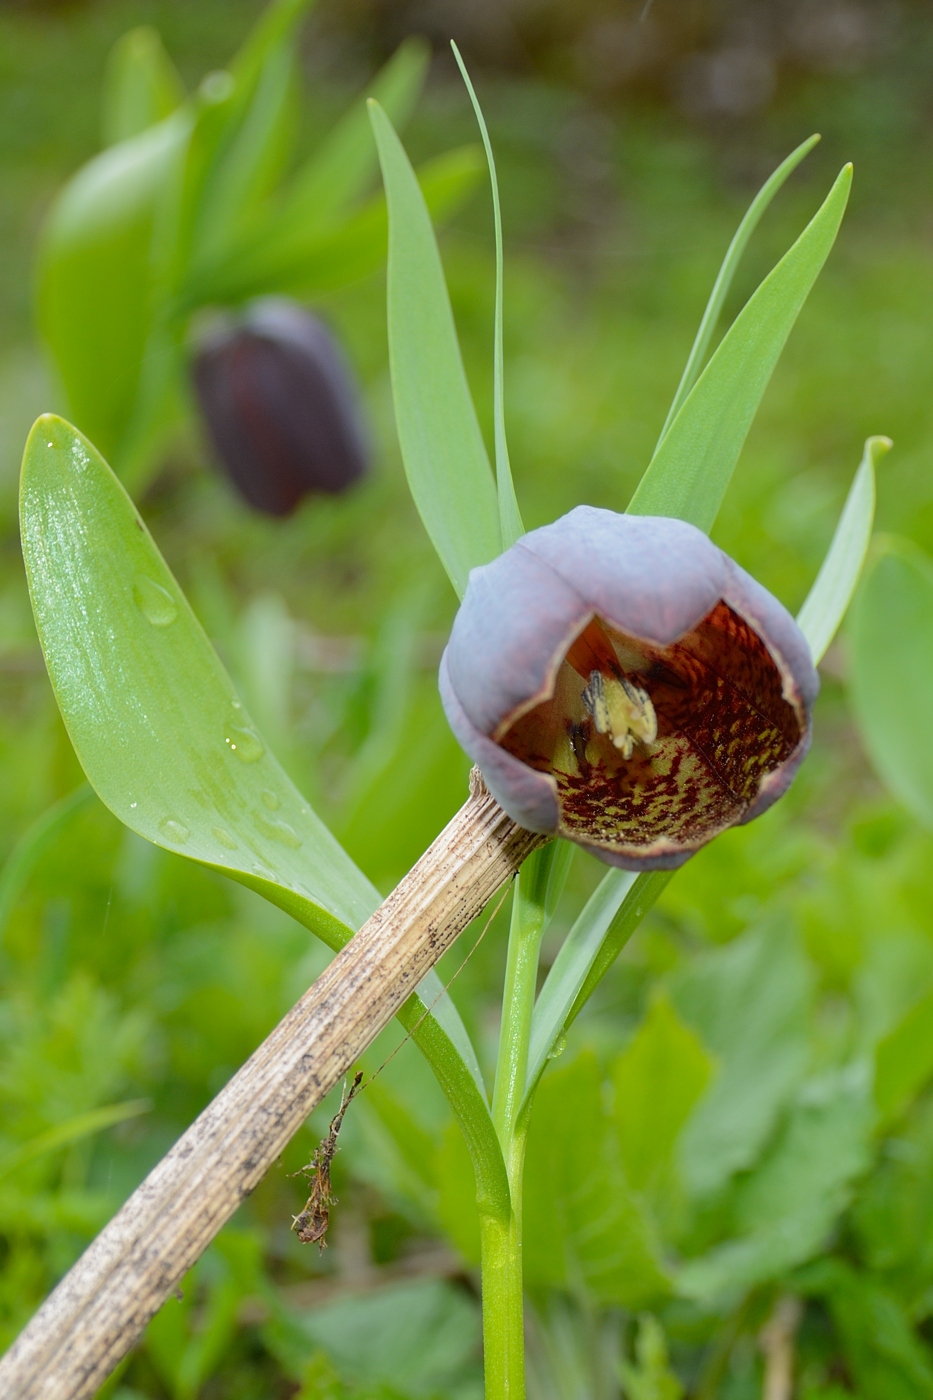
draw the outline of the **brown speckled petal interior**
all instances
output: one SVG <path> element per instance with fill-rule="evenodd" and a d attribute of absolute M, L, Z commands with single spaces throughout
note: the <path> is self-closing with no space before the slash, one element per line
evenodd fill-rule
<path fill-rule="evenodd" d="M 695 849 L 720 831 L 740 821 L 756 802 L 763 780 L 789 762 L 805 737 L 807 722 L 798 705 L 786 699 L 783 672 L 754 628 L 726 603 L 720 600 L 697 626 L 670 646 L 657 647 L 625 634 L 605 619 L 589 623 L 612 642 L 621 673 L 648 693 L 658 718 L 657 742 L 637 745 L 626 760 L 607 735 L 596 733 L 582 698 L 585 680 L 566 660 L 559 669 L 552 697 L 500 728 L 499 743 L 525 765 L 556 778 L 562 835 L 609 851 L 660 855 Z"/>

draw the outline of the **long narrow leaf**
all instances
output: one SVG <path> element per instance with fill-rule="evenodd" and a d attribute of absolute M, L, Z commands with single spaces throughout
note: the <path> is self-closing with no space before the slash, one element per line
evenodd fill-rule
<path fill-rule="evenodd" d="M 772 174 L 758 193 L 743 218 L 730 244 L 715 282 L 682 376 L 659 438 L 659 446 L 701 372 L 704 359 L 734 276 L 751 236 L 772 200 L 793 171 L 820 140 L 819 135 L 813 135 L 795 149 Z"/>
<path fill-rule="evenodd" d="M 614 869 L 605 876 L 575 922 L 551 968 L 537 1000 L 533 1016 L 523 1113 L 527 1110 L 541 1074 L 563 1035 L 672 876 L 667 872 L 653 872 L 639 875 Z"/>
<path fill-rule="evenodd" d="M 471 80 L 456 43 L 451 40 L 451 46 L 472 103 L 481 134 L 489 171 L 494 217 L 496 262 L 496 284 L 494 342 L 494 421 L 496 478 L 502 546 L 506 549 L 525 533 L 512 478 L 505 426 L 504 403 L 504 308 L 504 261 L 501 210 L 495 160 L 485 120 Z"/>
<path fill-rule="evenodd" d="M 388 292 L 389 352 L 398 435 L 412 495 L 430 537 L 458 595 L 463 595 L 471 568 L 490 561 L 502 550 L 495 485 L 465 374 L 440 257 L 427 207 L 407 156 L 385 112 L 371 100 L 370 112 L 382 169 L 389 213 Z"/>
<path fill-rule="evenodd" d="M 815 665 L 824 656 L 844 617 L 855 591 L 871 538 L 875 504 L 875 470 L 878 462 L 892 447 L 890 438 L 875 436 L 866 441 L 861 463 L 855 476 L 831 543 L 817 577 L 797 617 L 798 624 L 806 637 Z"/>
<path fill-rule="evenodd" d="M 844 167 L 824 203 L 800 237 L 755 292 L 718 347 L 659 446 L 628 507 L 632 513 L 680 517 L 707 531 L 713 524 L 755 414 L 790 331 L 832 247 L 845 210 L 851 183 L 851 166 Z"/>
<path fill-rule="evenodd" d="M 364 96 L 357 101 L 324 138 L 304 165 L 293 177 L 270 232 L 273 247 L 302 239 L 331 226 L 366 189 L 375 172 L 377 160 Z M 428 46 L 419 38 L 410 38 L 403 43 L 371 84 L 369 94 L 378 101 L 395 125 L 401 125 L 407 119 L 423 83 L 429 57 Z"/>

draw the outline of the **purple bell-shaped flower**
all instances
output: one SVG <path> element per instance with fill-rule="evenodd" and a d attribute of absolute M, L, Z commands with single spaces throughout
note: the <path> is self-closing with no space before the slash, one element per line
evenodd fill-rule
<path fill-rule="evenodd" d="M 441 693 L 449 723 L 503 808 L 520 826 L 573 839 L 610 864 L 633 870 L 675 869 L 716 834 L 759 815 L 787 789 L 810 744 L 811 712 L 819 684 L 805 638 L 783 606 L 694 526 L 675 519 L 634 516 L 581 506 L 551 525 L 532 531 L 490 564 L 474 570 L 441 664 Z"/>
<path fill-rule="evenodd" d="M 277 517 L 292 513 L 305 495 L 316 493 L 336 494 L 345 490 L 367 473 L 368 452 L 356 391 L 347 362 L 327 326 L 295 303 L 279 297 L 255 301 L 241 319 L 221 318 L 201 339 L 192 366 L 195 391 L 216 457 L 242 496 L 257 510 Z"/>

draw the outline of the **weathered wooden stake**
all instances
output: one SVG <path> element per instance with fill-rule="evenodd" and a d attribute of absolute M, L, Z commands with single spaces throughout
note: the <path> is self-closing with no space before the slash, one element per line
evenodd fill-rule
<path fill-rule="evenodd" d="M 63 1279 L 0 1362 L 0 1394 L 4 1400 L 74 1400 L 94 1394 L 180 1280 L 274 1162 L 313 1109 L 348 1070 L 464 928 L 544 838 L 515 826 L 475 776 L 468 801 L 412 870 L 149 1175 Z"/>

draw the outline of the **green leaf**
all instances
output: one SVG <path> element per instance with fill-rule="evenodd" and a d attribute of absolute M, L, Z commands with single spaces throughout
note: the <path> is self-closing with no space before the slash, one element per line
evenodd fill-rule
<path fill-rule="evenodd" d="M 24 456 L 21 502 L 22 541 L 33 606 L 48 669 L 69 734 L 91 784 L 119 819 L 149 840 L 230 875 L 290 911 L 303 907 L 302 919 L 329 943 L 362 924 L 379 900 L 375 892 L 264 747 L 221 664 L 124 489 L 91 444 L 62 420 L 47 414 L 33 427 Z"/>
<path fill-rule="evenodd" d="M 892 447 L 891 439 L 879 436 L 867 439 L 862 460 L 851 487 L 831 543 L 817 577 L 797 617 L 797 621 L 807 640 L 815 665 L 824 657 L 847 611 L 861 573 L 871 536 L 875 504 L 875 470 L 878 462 Z"/>
<path fill-rule="evenodd" d="M 899 1117 L 933 1075 L 933 991 L 911 1008 L 888 1034 L 881 1039 L 876 1048 L 875 1100 L 882 1121 L 889 1122 Z"/>
<path fill-rule="evenodd" d="M 550 970 L 536 1002 L 532 1023 L 523 1113 L 527 1111 L 541 1075 L 567 1029 L 671 877 L 667 871 L 640 875 L 614 869 L 604 877 L 570 930 Z"/>
<path fill-rule="evenodd" d="M 495 161 L 486 123 L 474 88 L 456 43 L 451 40 L 451 46 L 472 103 L 481 134 L 489 171 L 494 215 L 496 262 L 496 283 L 494 345 L 494 419 L 496 478 L 502 546 L 506 549 L 525 533 L 512 478 L 505 425 L 504 404 L 503 290 L 504 280 L 504 264 L 501 210 Z"/>
<path fill-rule="evenodd" d="M 21 491 L 22 542 L 34 612 L 48 670 L 71 740 L 93 788 L 121 821 L 155 844 L 198 861 L 250 887 L 294 916 L 333 949 L 340 949 L 380 902 L 377 892 L 309 806 L 265 746 L 204 633 L 123 487 L 91 444 L 64 421 L 49 414 L 37 421 L 26 446 Z M 400 1014 L 470 1132 L 491 1134 L 480 1070 L 466 1030 L 433 970 Z M 426 1019 L 421 1002 L 434 1011 Z"/>
<path fill-rule="evenodd" d="M 933 560 L 908 540 L 885 536 L 878 541 L 854 605 L 852 618 L 850 695 L 862 742 L 877 772 L 895 796 L 928 828 L 933 828 L 933 732 L 930 721 L 933 686 Z"/>
<path fill-rule="evenodd" d="M 93 790 L 83 782 L 79 787 L 52 805 L 34 821 L 17 841 L 0 872 L 0 942 L 16 902 L 31 874 L 35 863 L 75 813 L 81 810 L 93 800 Z"/>
<path fill-rule="evenodd" d="M 697 1035 L 681 1021 L 665 993 L 656 995 L 637 1033 L 613 1063 L 612 1074 L 615 1090 L 615 1116 L 624 1168 L 632 1188 L 644 1191 L 663 1184 L 672 1164 L 676 1140 L 690 1113 L 706 1087 L 714 1064 Z"/>
<path fill-rule="evenodd" d="M 108 56 L 102 102 L 102 144 L 109 146 L 136 136 L 174 112 L 184 99 L 184 86 L 176 69 L 165 49 L 158 31 L 150 26 L 139 26 L 127 32 L 117 40 Z"/>
<path fill-rule="evenodd" d="M 382 169 L 389 213 L 388 316 L 390 362 L 398 433 L 411 493 L 430 537 L 459 596 L 463 595 L 470 570 L 495 558 L 502 548 L 495 486 L 465 374 L 440 257 L 427 207 L 407 156 L 384 111 L 371 101 L 370 112 Z"/>
<path fill-rule="evenodd" d="M 40 327 L 62 381 L 72 418 L 109 455 L 120 455 L 133 422 L 156 306 L 153 273 L 153 251 L 163 190 L 181 160 L 190 132 L 189 114 L 181 112 L 133 139 L 110 148 L 85 165 L 65 186 L 54 205 L 40 236 L 37 292 Z"/>
<path fill-rule="evenodd" d="M 874 1115 L 867 1064 L 858 1063 L 830 1072 L 803 1085 L 772 1147 L 757 1168 L 737 1184 L 732 1201 L 732 1220 L 736 1236 L 680 1268 L 677 1281 L 678 1292 L 708 1305 L 733 1303 L 753 1286 L 776 1279 L 813 1256 L 824 1244 L 827 1236 L 851 1198 L 854 1180 L 867 1168 Z"/>
<path fill-rule="evenodd" d="M 697 1031 L 720 1064 L 719 1070 L 680 1138 L 680 1163 L 685 1184 L 698 1195 L 711 1193 L 724 1184 L 732 1173 L 753 1166 L 782 1111 L 801 1081 L 809 1059 L 808 1015 L 813 993 L 812 974 L 793 931 L 779 923 L 752 930 L 725 947 L 703 954 L 671 979 L 669 993 L 680 1016 Z"/>
<path fill-rule="evenodd" d="M 274 216 L 258 237 L 208 269 L 185 291 L 189 309 L 205 301 L 238 301 L 254 295 L 277 292 L 305 298 L 313 297 L 373 274 L 386 259 L 388 220 L 385 199 L 380 193 L 331 231 L 310 230 L 309 236 L 278 243 L 273 233 Z M 418 180 L 431 216 L 440 222 L 457 210 L 473 190 L 481 170 L 481 158 L 476 146 L 467 146 L 443 154 L 418 168 Z"/>
<path fill-rule="evenodd" d="M 324 138 L 290 182 L 271 228 L 271 257 L 288 253 L 294 243 L 305 244 L 342 219 L 350 205 L 361 195 L 376 171 L 377 159 L 365 97 L 356 102 Z M 431 51 L 421 38 L 411 37 L 404 42 L 370 85 L 367 93 L 378 102 L 397 126 L 405 123 L 423 84 Z"/>
<path fill-rule="evenodd" d="M 929 1400 L 933 1395 L 933 1367 L 929 1351 L 916 1336 L 901 1303 L 884 1285 L 834 1257 L 811 1266 L 799 1280 L 799 1285 L 809 1293 L 826 1298 L 835 1327 L 839 1335 L 846 1364 L 862 1400 Z"/>
<path fill-rule="evenodd" d="M 820 139 L 819 135 L 813 135 L 795 149 L 772 174 L 758 193 L 743 218 L 729 247 L 715 282 L 686 365 L 659 438 L 659 446 L 697 379 L 733 279 L 750 238 L 762 216 L 786 180 Z"/>
<path fill-rule="evenodd" d="M 145 1098 L 100 1107 L 78 1115 L 58 1124 L 20 1145 L 0 1158 L 0 1180 L 22 1165 L 122 1122 L 150 1111 L 152 1106 Z"/>
<path fill-rule="evenodd" d="M 665 1295 L 669 1289 L 649 1219 L 627 1185 L 617 1154 L 615 1135 L 605 1112 L 599 1069 L 595 1056 L 585 1052 L 570 1065 L 555 1071 L 542 1082 L 528 1134 L 523 1198 L 524 1270 L 531 1287 L 587 1288 L 598 1301 L 637 1309 Z"/>
<path fill-rule="evenodd" d="M 713 524 L 755 414 L 790 331 L 832 247 L 845 209 L 851 183 L 851 166 L 844 167 L 825 202 L 794 245 L 761 284 L 728 331 L 663 438 L 627 509 L 636 514 L 680 517 L 708 531 Z"/>

